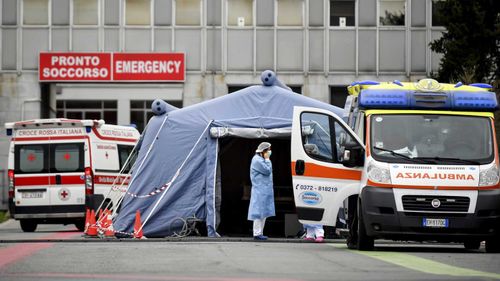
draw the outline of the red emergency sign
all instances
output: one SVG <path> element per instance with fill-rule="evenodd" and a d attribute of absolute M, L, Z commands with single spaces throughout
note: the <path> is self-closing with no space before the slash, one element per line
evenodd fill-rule
<path fill-rule="evenodd" d="M 152 81 L 184 81 L 184 54 L 180 53 L 132 53 L 115 53 L 113 56 L 113 77 L 115 81 L 141 81 L 145 80 Z"/>
<path fill-rule="evenodd" d="M 181 82 L 185 80 L 185 58 L 183 53 L 63 53 L 41 52 L 39 60 L 39 81 L 63 81 L 82 82 L 121 81 L 125 82 L 130 81 L 146 82 L 150 81 L 165 82 Z"/>
<path fill-rule="evenodd" d="M 39 81 L 108 81 L 112 80 L 111 60 L 111 53 L 40 53 L 39 64 Z"/>

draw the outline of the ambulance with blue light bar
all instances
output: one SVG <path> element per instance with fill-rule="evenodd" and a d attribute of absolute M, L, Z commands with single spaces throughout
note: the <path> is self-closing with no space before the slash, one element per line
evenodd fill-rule
<path fill-rule="evenodd" d="M 398 81 L 383 83 L 371 81 L 356 82 L 348 87 L 349 94 L 343 118 L 324 110 L 313 108 L 296 107 L 294 111 L 292 134 L 292 171 L 295 202 L 299 219 L 303 223 L 317 223 L 335 226 L 340 208 L 349 230 L 347 243 L 350 249 L 372 250 L 375 239 L 451 242 L 463 243 L 466 249 L 478 249 L 484 240 L 486 252 L 500 252 L 500 205 L 499 160 L 493 114 L 498 106 L 495 94 L 487 84 L 443 84 L 431 79 L 423 79 L 416 83 L 402 83 Z"/>
<path fill-rule="evenodd" d="M 26 232 L 32 232 L 36 230 L 38 224 L 75 224 L 80 231 L 84 229 L 86 208 L 96 209 L 104 199 L 113 183 L 118 186 L 122 183 L 126 184 L 128 179 L 119 175 L 120 170 L 128 171 L 131 165 L 124 166 L 140 136 L 139 132 L 135 128 L 124 126 L 108 125 L 102 120 L 44 119 L 5 123 L 7 135 L 11 137 L 8 162 L 9 198 L 9 210 L 12 218 L 20 221 L 21 229 Z"/>

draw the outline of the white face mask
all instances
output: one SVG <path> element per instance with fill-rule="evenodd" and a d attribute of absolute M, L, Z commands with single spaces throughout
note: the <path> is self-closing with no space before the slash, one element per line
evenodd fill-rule
<path fill-rule="evenodd" d="M 266 153 L 268 153 L 268 157 L 270 157 L 272 153 L 272 151 L 270 150 Z"/>

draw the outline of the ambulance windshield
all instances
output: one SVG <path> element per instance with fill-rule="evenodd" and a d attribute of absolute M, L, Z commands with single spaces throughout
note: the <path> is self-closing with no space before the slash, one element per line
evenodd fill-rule
<path fill-rule="evenodd" d="M 371 115 L 371 149 L 373 157 L 379 161 L 390 162 L 413 162 L 410 160 L 425 160 L 429 163 L 456 165 L 485 164 L 493 162 L 493 142 L 490 118 L 469 116 L 435 115 Z"/>

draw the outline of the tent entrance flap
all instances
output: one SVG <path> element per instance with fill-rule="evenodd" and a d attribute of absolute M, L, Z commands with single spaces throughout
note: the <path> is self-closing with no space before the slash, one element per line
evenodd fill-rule
<path fill-rule="evenodd" d="M 251 192 L 251 183 L 249 174 L 251 159 L 255 154 L 255 150 L 262 139 L 254 139 L 231 137 L 219 138 L 219 159 L 221 190 L 221 204 L 220 223 L 217 232 L 225 236 L 248 236 L 252 234 L 252 221 L 247 221 L 248 209 Z M 296 220 L 290 164 L 291 159 L 290 150 L 291 143 L 290 138 L 283 139 L 273 138 L 264 140 L 271 143 L 273 152 L 271 158 L 273 165 L 273 176 L 276 216 L 268 218 L 265 226 L 264 233 L 273 237 L 285 237 L 285 228 L 290 229 L 291 224 L 300 232 L 300 226 Z"/>

